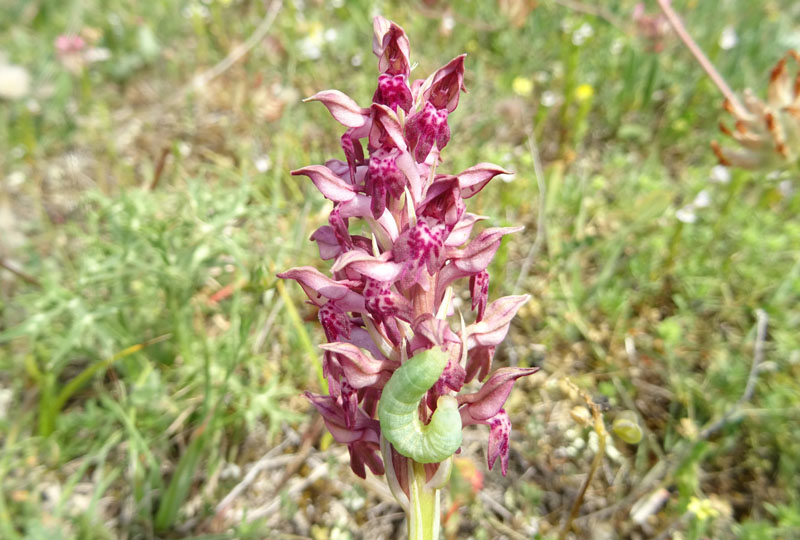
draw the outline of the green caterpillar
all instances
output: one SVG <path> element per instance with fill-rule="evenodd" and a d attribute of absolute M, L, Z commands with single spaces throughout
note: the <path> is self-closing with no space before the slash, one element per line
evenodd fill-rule
<path fill-rule="evenodd" d="M 384 387 L 378 407 L 378 415 L 382 434 L 394 447 L 399 453 L 419 463 L 435 463 L 443 461 L 454 454 L 462 444 L 462 425 L 457 400 L 453 397 L 446 394 L 438 398 L 436 410 L 427 425 L 423 425 L 419 417 L 418 410 L 420 401 L 441 376 L 448 362 L 449 354 L 437 348 L 420 352 L 397 369 Z"/>

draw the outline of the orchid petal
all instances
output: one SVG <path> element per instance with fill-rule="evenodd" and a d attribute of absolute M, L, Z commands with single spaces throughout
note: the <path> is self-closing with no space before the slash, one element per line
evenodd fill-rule
<path fill-rule="evenodd" d="M 337 272 L 347 267 L 352 268 L 358 272 L 374 280 L 386 282 L 393 282 L 398 278 L 403 269 L 403 265 L 399 263 L 389 261 L 391 253 L 387 252 L 378 257 L 369 254 L 359 250 L 352 250 L 341 255 L 337 260 L 331 270 Z"/>
<path fill-rule="evenodd" d="M 520 378 L 537 372 L 539 368 L 515 368 L 510 367 L 497 369 L 476 393 L 457 395 L 458 405 L 463 405 L 460 410 L 469 423 L 482 422 L 497 414 L 502 408 L 506 401 L 515 381 Z"/>
<path fill-rule="evenodd" d="M 492 228 L 484 230 L 474 239 L 468 244 L 464 250 L 457 254 L 447 254 L 454 257 L 454 263 L 460 269 L 465 272 L 476 273 L 484 271 L 491 262 L 496 252 L 499 248 L 501 240 L 504 235 L 521 231 L 525 227 L 504 227 L 502 228 Z"/>
<path fill-rule="evenodd" d="M 503 174 L 514 174 L 506 170 L 499 166 L 489 163 L 480 163 L 463 171 L 457 175 L 461 189 L 462 196 L 466 199 L 472 197 L 483 189 L 488 182 L 498 175 Z"/>
<path fill-rule="evenodd" d="M 473 214 L 469 212 L 465 212 L 462 217 L 451 232 L 445 242 L 445 247 L 456 247 L 460 246 L 469 239 L 474 224 L 480 221 L 487 219 L 486 217 Z"/>
<path fill-rule="evenodd" d="M 470 287 L 472 302 L 471 308 L 476 312 L 476 320 L 480 322 L 483 318 L 488 298 L 489 276 L 488 272 L 484 270 L 470 277 Z"/>
<path fill-rule="evenodd" d="M 324 304 L 320 297 L 336 300 L 338 306 L 344 311 L 351 311 L 364 312 L 364 297 L 353 290 L 360 283 L 347 280 L 343 281 L 336 281 L 324 275 L 313 267 L 304 266 L 291 269 L 278 275 L 282 279 L 294 279 L 299 283 L 313 303 L 319 306 Z"/>
<path fill-rule="evenodd" d="M 322 226 L 315 231 L 309 238 L 312 241 L 316 241 L 318 245 L 320 257 L 323 260 L 333 259 L 341 253 L 341 248 L 337 240 L 332 227 L 328 226 Z"/>
<path fill-rule="evenodd" d="M 370 387 L 382 388 L 388 380 L 392 370 L 398 367 L 398 363 L 385 360 L 377 360 L 363 350 L 352 344 L 344 342 L 335 342 L 321 345 L 321 349 L 340 355 L 340 363 L 344 371 L 345 378 L 349 384 L 358 389 Z"/>
<path fill-rule="evenodd" d="M 340 209 L 342 218 L 359 217 L 365 218 L 372 217 L 371 198 L 361 194 L 356 194 L 356 196 L 351 200 L 341 204 Z M 387 235 L 394 241 L 398 236 L 397 224 L 391 213 L 385 209 L 383 213 L 377 221 L 382 227 Z"/>
<path fill-rule="evenodd" d="M 379 323 L 384 322 L 390 317 L 396 316 L 404 320 L 410 319 L 410 303 L 405 297 L 392 291 L 391 284 L 385 281 L 379 281 L 372 279 L 367 279 L 363 291 L 366 308 L 372 317 Z"/>
<path fill-rule="evenodd" d="M 394 23 L 380 16 L 375 16 L 373 24 L 374 28 L 373 51 L 379 60 L 378 67 L 380 73 L 388 73 L 394 75 L 401 74 L 407 76 L 410 72 L 410 46 L 409 41 L 403 29 Z"/>
<path fill-rule="evenodd" d="M 490 471 L 499 456 L 501 463 L 501 471 L 503 476 L 507 475 L 509 459 L 509 444 L 511 429 L 511 423 L 505 410 L 501 409 L 496 416 L 489 420 L 490 430 L 490 435 L 487 455 L 488 467 Z"/>
<path fill-rule="evenodd" d="M 291 172 L 292 175 L 304 175 L 310 178 L 315 185 L 323 195 L 330 200 L 337 202 L 345 202 L 350 200 L 356 196 L 352 186 L 341 178 L 333 173 L 328 167 L 317 165 L 312 165 Z"/>
<path fill-rule="evenodd" d="M 398 107 L 402 108 L 407 114 L 410 110 L 412 105 L 412 98 L 410 89 L 408 86 L 405 75 L 399 75 L 381 74 L 378 79 L 378 86 L 373 97 L 372 102 L 388 106 L 392 110 L 396 111 Z"/>
<path fill-rule="evenodd" d="M 315 101 L 321 102 L 329 111 L 336 121 L 349 128 L 354 128 L 363 126 L 369 118 L 369 109 L 362 108 L 350 97 L 338 90 L 324 90 L 304 100 L 304 102 Z"/>
<path fill-rule="evenodd" d="M 453 111 L 457 107 L 460 93 L 466 90 L 463 83 L 464 73 L 464 59 L 467 55 L 463 54 L 453 59 L 438 70 L 429 78 L 430 82 L 423 94 L 423 97 L 438 109 L 446 109 L 448 113 Z"/>
<path fill-rule="evenodd" d="M 448 343 L 460 343 L 460 339 L 451 329 L 447 321 L 435 318 L 432 314 L 428 313 L 419 316 L 412 324 L 416 338 L 421 337 L 427 341 L 428 346 L 424 348 L 430 348 L 430 346 L 444 346 Z"/>
<path fill-rule="evenodd" d="M 423 109 L 413 114 L 407 119 L 405 129 L 406 135 L 409 145 L 413 150 L 416 161 L 421 163 L 425 161 L 435 142 L 440 151 L 446 146 L 450 138 L 450 130 L 447 122 L 448 114 L 446 109 L 436 109 L 430 102 L 426 102 Z"/>
<path fill-rule="evenodd" d="M 469 349 L 466 364 L 466 373 L 465 382 L 469 382 L 476 377 L 480 381 L 484 380 L 487 376 L 491 368 L 495 350 L 495 346 L 480 346 Z"/>
<path fill-rule="evenodd" d="M 494 301 L 487 306 L 484 319 L 467 327 L 468 337 L 468 349 L 477 346 L 496 346 L 504 339 L 507 333 L 512 319 L 516 313 L 530 298 L 529 294 L 520 296 L 507 296 Z"/>
<path fill-rule="evenodd" d="M 364 152 L 360 141 L 354 135 L 352 129 L 348 129 L 341 137 L 341 145 L 344 152 L 349 173 L 352 185 L 357 183 L 356 175 L 358 166 L 364 162 Z M 343 172 L 338 174 L 343 177 Z"/>
<path fill-rule="evenodd" d="M 350 340 L 351 334 L 351 324 L 345 312 L 332 301 L 328 301 L 327 303 L 320 307 L 318 314 L 319 319 L 328 340 L 331 341 L 336 341 L 343 337 Z"/>
<path fill-rule="evenodd" d="M 386 207 L 387 196 L 397 199 L 403 193 L 406 183 L 406 178 L 402 171 L 397 167 L 396 159 L 401 154 L 397 148 L 388 149 L 380 148 L 370 155 L 369 164 L 366 179 L 366 192 L 372 198 L 371 205 L 372 215 L 377 219 L 382 215 Z"/>
<path fill-rule="evenodd" d="M 404 288 L 418 281 L 423 288 L 427 287 L 427 280 L 420 281 L 422 268 L 427 267 L 430 276 L 439 271 L 443 261 L 443 240 L 444 230 L 443 226 L 429 227 L 425 220 L 419 220 L 415 226 L 407 229 L 396 239 L 392 250 L 395 260 L 401 262 L 408 262 L 408 273 L 403 278 Z"/>
<path fill-rule="evenodd" d="M 373 121 L 372 126 L 369 132 L 369 147 L 376 149 L 386 145 L 397 147 L 401 150 L 406 150 L 407 146 L 399 119 L 395 111 L 385 105 L 373 103 L 371 110 Z"/>
<path fill-rule="evenodd" d="M 408 181 L 411 193 L 413 199 L 412 203 L 415 203 L 421 199 L 422 187 L 420 175 L 415 161 L 412 155 L 406 150 L 402 150 L 395 161 L 396 165 L 404 174 Z"/>

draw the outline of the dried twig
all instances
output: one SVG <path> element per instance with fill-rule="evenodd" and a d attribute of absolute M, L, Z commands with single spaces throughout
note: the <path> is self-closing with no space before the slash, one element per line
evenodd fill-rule
<path fill-rule="evenodd" d="M 513 515 L 503 504 L 496 500 L 485 490 L 478 491 L 478 497 L 486 506 L 490 508 L 504 519 L 509 521 L 513 519 Z"/>
<path fill-rule="evenodd" d="M 547 189 L 535 134 L 533 127 L 529 126 L 527 137 L 528 141 L 529 149 L 533 164 L 533 168 L 539 193 L 539 202 L 536 237 L 524 260 L 517 278 L 514 285 L 513 290 L 517 291 L 527 277 L 532 263 L 545 241 L 546 235 L 546 203 Z"/>
<path fill-rule="evenodd" d="M 41 282 L 34 277 L 24 271 L 11 261 L 4 258 L 0 258 L 0 266 L 21 279 L 26 282 L 37 287 L 42 287 Z"/>
<path fill-rule="evenodd" d="M 169 147 L 165 146 L 162 151 L 156 164 L 152 180 L 149 186 L 149 191 L 154 191 L 157 187 L 159 183 L 163 173 L 166 163 L 167 158 L 169 154 Z"/>
<path fill-rule="evenodd" d="M 754 391 L 758 376 L 760 363 L 763 359 L 765 341 L 768 322 L 768 316 L 763 309 L 756 309 L 757 324 L 753 358 L 749 374 L 744 391 L 737 402 L 730 408 L 716 421 L 702 430 L 698 436 L 699 441 L 705 440 L 725 426 L 729 421 L 737 415 L 743 405 L 751 399 Z"/>
<path fill-rule="evenodd" d="M 270 5 L 264 17 L 258 26 L 245 42 L 233 48 L 225 58 L 214 66 L 194 78 L 191 84 L 183 88 L 181 98 L 193 88 L 196 89 L 201 88 L 226 71 L 264 39 L 277 16 L 282 6 L 282 1 L 278 0 L 274 0 Z"/>
<path fill-rule="evenodd" d="M 527 536 L 515 530 L 509 526 L 502 522 L 491 516 L 487 516 L 487 520 L 491 526 L 501 533 L 515 540 L 527 540 L 531 536 Z"/>
<path fill-rule="evenodd" d="M 265 38 L 282 7 L 282 0 L 273 0 L 262 20 L 245 42 L 233 48 L 225 58 L 212 67 L 195 76 L 192 80 L 182 86 L 171 96 L 145 112 L 132 112 L 119 120 L 124 123 L 135 121 L 141 122 L 158 118 L 164 114 L 165 109 L 178 105 L 190 94 L 205 87 L 208 83 L 221 75 L 248 53 Z"/>
<path fill-rule="evenodd" d="M 596 472 L 602 463 L 605 453 L 607 437 L 607 433 L 602 415 L 596 403 L 584 392 L 574 385 L 571 381 L 567 380 L 567 383 L 582 396 L 587 406 L 591 411 L 593 422 L 593 428 L 597 436 L 597 449 L 589 471 L 574 501 L 569 514 L 559 534 L 559 540 L 564 540 L 571 529 L 574 522 L 578 514 L 587 490 Z"/>
<path fill-rule="evenodd" d="M 321 462 L 310 472 L 308 476 L 290 485 L 287 491 L 287 496 L 291 498 L 297 495 L 318 480 L 324 477 L 330 473 L 330 468 L 328 462 Z M 267 517 L 278 511 L 282 503 L 280 496 L 276 496 L 266 504 L 258 508 L 248 511 L 245 520 L 249 523 Z"/>
<path fill-rule="evenodd" d="M 688 32 L 680 18 L 671 6 L 671 0 L 658 0 L 658 4 L 672 27 L 715 85 L 734 108 L 740 116 L 747 116 L 748 114 L 739 99 Z"/>
<path fill-rule="evenodd" d="M 313 459 L 308 461 L 313 467 L 308 476 L 289 483 L 285 495 L 291 499 L 300 494 L 307 488 L 318 480 L 330 474 L 331 470 L 329 461 L 321 461 L 318 459 Z M 280 509 L 282 502 L 282 494 L 276 494 L 269 502 L 257 508 L 248 511 L 246 515 L 246 521 L 249 523 L 270 516 Z M 345 452 L 338 456 L 343 460 L 349 458 L 348 454 Z"/>
<path fill-rule="evenodd" d="M 268 466 L 273 459 L 291 443 L 291 439 L 286 439 L 276 446 L 272 448 L 261 457 L 248 471 L 244 477 L 217 505 L 215 510 L 218 515 L 222 512 L 245 490 L 249 487 L 256 478 L 258 474 Z"/>
<path fill-rule="evenodd" d="M 300 467 L 308 457 L 312 450 L 314 444 L 322 434 L 324 429 L 324 421 L 322 415 L 317 415 L 313 422 L 308 427 L 302 437 L 302 442 L 294 460 L 287 465 L 283 475 L 274 488 L 277 493 L 283 486 Z"/>

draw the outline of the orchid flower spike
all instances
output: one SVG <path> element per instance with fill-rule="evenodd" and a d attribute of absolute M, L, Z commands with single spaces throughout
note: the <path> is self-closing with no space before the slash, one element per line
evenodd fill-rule
<path fill-rule="evenodd" d="M 499 461 L 502 475 L 508 471 L 511 422 L 503 407 L 515 381 L 535 372 L 537 368 L 502 368 L 492 372 L 493 354 L 508 332 L 512 320 L 529 296 L 509 296 L 489 302 L 489 266 L 505 235 L 519 231 L 522 227 L 488 228 L 473 236 L 473 226 L 484 217 L 468 212 L 464 201 L 478 194 L 496 176 L 511 173 L 496 165 L 483 162 L 457 174 L 439 174 L 440 154 L 452 139 L 448 119 L 456 111 L 464 85 L 464 55 L 458 56 L 424 80 L 411 81 L 410 45 L 404 29 L 389 20 L 375 17 L 373 50 L 378 59 L 377 87 L 368 106 L 364 107 L 337 90 L 320 91 L 306 101 L 319 101 L 345 129 L 341 139 L 343 158 L 300 168 L 291 174 L 307 177 L 332 205 L 327 224 L 320 226 L 310 237 L 318 244 L 320 259 L 333 261 L 329 275 L 307 265 L 282 272 L 278 277 L 296 280 L 317 310 L 326 339 L 321 360 L 330 395 L 306 394 L 337 441 L 348 446 L 353 472 L 365 478 L 367 468 L 375 474 L 386 474 L 399 498 L 409 497 L 408 470 L 423 462 L 430 477 L 460 446 L 462 427 L 477 423 L 489 426 L 488 467 Z M 471 324 L 465 324 L 450 302 L 459 286 L 471 296 Z M 463 393 L 464 385 L 475 379 L 486 382 L 476 391 Z M 370 229 L 368 237 L 351 233 Z M 350 227 L 355 220 L 362 220 L 364 226 Z"/>

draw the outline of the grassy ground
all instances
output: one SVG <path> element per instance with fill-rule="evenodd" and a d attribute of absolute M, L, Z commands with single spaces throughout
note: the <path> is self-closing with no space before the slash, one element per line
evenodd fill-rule
<path fill-rule="evenodd" d="M 800 538 L 800 382 L 800 187 L 796 177 L 732 170 L 728 184 L 710 181 L 721 98 L 674 36 L 666 35 L 661 53 L 636 32 L 630 17 L 634 2 L 615 2 L 601 17 L 545 0 L 529 13 L 498 10 L 527 2 L 465 2 L 454 12 L 442 2 L 266 2 L 247 0 L 12 0 L 0 13 L 0 51 L 31 74 L 31 94 L 17 101 L 0 101 L 0 258 L 15 271 L 0 271 L 0 537 L 9 539 L 196 538 L 395 538 L 403 526 L 402 514 L 378 479 L 355 482 L 342 447 L 331 441 L 300 392 L 319 388 L 317 344 L 323 337 L 297 286 L 276 281 L 274 272 L 318 259 L 307 235 L 324 221 L 328 206 L 310 183 L 288 175 L 288 170 L 337 156 L 338 128 L 321 105 L 299 103 L 300 98 L 334 86 L 366 104 L 375 86 L 370 17 L 378 11 L 406 28 L 421 77 L 462 51 L 468 52 L 466 85 L 470 90 L 453 116 L 445 167 L 456 172 L 478 161 L 493 161 L 518 172 L 512 182 L 489 185 L 469 210 L 492 217 L 492 225 L 525 224 L 527 230 L 507 240 L 494 263 L 492 295 L 532 293 L 498 356 L 499 364 L 542 365 L 541 373 L 518 384 L 507 406 L 514 425 L 510 475 L 485 472 L 485 430 L 469 431 L 445 504 L 447 538 L 555 538 L 590 467 L 599 439 L 569 415 L 583 401 L 567 378 L 604 407 L 607 426 L 623 411 L 633 411 L 646 432 L 642 443 L 630 446 L 612 435 L 604 462 L 588 488 L 574 538 Z M 793 1 L 675 2 L 692 32 L 733 87 L 764 91 L 770 67 L 789 47 L 800 47 L 800 8 Z M 79 33 L 94 47 L 106 48 L 111 58 L 71 71 L 58 61 L 52 42 L 63 33 Z M 261 27 L 266 36 L 239 61 L 212 79 L 210 69 Z M 752 395 L 745 392 L 755 352 L 759 308 L 769 317 Z M 543 201 L 527 140 L 534 131 L 545 164 Z M 703 191 L 710 201 L 686 224 L 675 217 Z M 734 28 L 739 41 L 727 50 L 718 43 L 725 27 Z M 662 507 L 642 508 L 662 495 Z"/>

